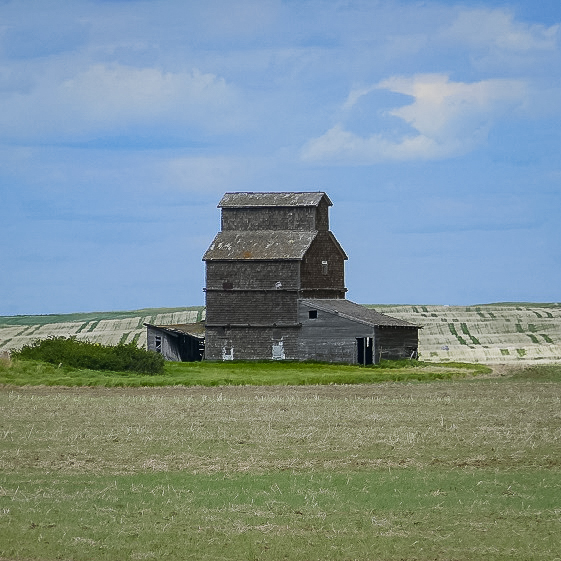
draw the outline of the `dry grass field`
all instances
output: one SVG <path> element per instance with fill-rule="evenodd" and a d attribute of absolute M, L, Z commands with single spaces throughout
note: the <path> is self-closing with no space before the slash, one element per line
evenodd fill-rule
<path fill-rule="evenodd" d="M 467 307 L 449 306 L 373 306 L 379 311 L 424 326 L 420 333 L 420 351 L 422 360 L 439 362 L 522 363 L 561 361 L 561 305 L 557 304 L 493 304 Z M 52 316 L 34 316 L 0 317 L 0 352 L 18 348 L 37 339 L 53 336 L 71 336 L 105 344 L 136 342 L 140 347 L 146 344 L 146 330 L 144 323 L 163 324 L 186 323 L 197 321 L 204 318 L 204 308 L 151 309 L 128 312 L 117 312 Z"/>
<path fill-rule="evenodd" d="M 560 558 L 561 508 L 561 385 L 557 371 L 550 380 L 537 369 L 481 378 L 441 382 L 341 386 L 176 388 L 92 388 L 0 387 L 0 559 L 19 561 L 158 559 L 301 560 L 552 560 Z"/>

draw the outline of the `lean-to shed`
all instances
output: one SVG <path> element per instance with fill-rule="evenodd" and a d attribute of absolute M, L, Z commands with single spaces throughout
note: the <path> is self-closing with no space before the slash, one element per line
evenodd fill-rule
<path fill-rule="evenodd" d="M 189 362 L 202 360 L 204 353 L 204 322 L 190 324 L 160 325 L 144 324 L 147 329 L 147 349 L 160 353 L 165 360 Z"/>

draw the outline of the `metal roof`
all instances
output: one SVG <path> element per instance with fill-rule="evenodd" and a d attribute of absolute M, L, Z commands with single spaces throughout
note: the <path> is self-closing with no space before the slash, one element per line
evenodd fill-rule
<path fill-rule="evenodd" d="M 317 235 L 318 231 L 257 230 L 259 231 L 223 231 L 218 233 L 203 257 L 203 261 L 218 260 L 301 260 Z"/>
<path fill-rule="evenodd" d="M 420 328 L 420 326 L 415 325 L 406 321 L 383 314 L 374 310 L 345 299 L 305 299 L 300 301 L 311 307 L 331 313 L 336 314 L 348 319 L 371 325 L 375 327 L 399 327 Z"/>
<path fill-rule="evenodd" d="M 226 192 L 218 205 L 218 208 L 234 208 L 257 207 L 302 207 L 317 206 L 324 197 L 329 206 L 332 206 L 332 202 L 325 192 Z"/>

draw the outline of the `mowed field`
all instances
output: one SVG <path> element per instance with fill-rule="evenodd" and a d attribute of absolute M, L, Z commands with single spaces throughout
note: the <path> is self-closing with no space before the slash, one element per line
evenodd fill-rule
<path fill-rule="evenodd" d="M 559 307 L 519 304 L 507 306 L 456 308 L 413 306 L 376 308 L 426 326 L 421 332 L 421 358 L 444 362 L 454 359 L 505 363 L 488 372 L 446 380 L 294 386 L 122 387 L 0 386 L 0 561 L 111 560 L 334 560 L 389 561 L 561 560 L 561 364 L 559 360 Z M 2 329 L 13 330 L 0 351 L 50 335 L 71 335 L 105 343 L 142 342 L 144 323 L 182 323 L 203 318 L 202 308 L 87 315 L 5 318 Z M 174 368 L 209 366 L 213 363 L 169 363 Z M 265 365 L 238 365 L 247 375 Z M 18 366 L 7 357 L 0 357 L 8 370 Z M 231 365 L 215 364 L 228 378 Z M 56 374 L 56 366 L 35 366 Z M 326 370 L 329 365 L 307 365 Z"/>
<path fill-rule="evenodd" d="M 0 352 L 19 348 L 36 340 L 51 337 L 64 336 L 109 345 L 134 342 L 143 348 L 146 344 L 146 328 L 143 323 L 163 325 L 197 322 L 204 318 L 204 307 L 189 307 L 187 308 L 164 308 L 117 312 L 102 312 L 33 316 L 10 316 L 0 317 Z"/>
<path fill-rule="evenodd" d="M 449 361 L 492 363 L 510 363 L 555 362 L 561 360 L 561 304 L 514 303 L 510 304 L 492 304 L 477 306 L 371 306 L 379 311 L 424 326 L 420 333 L 420 351 L 422 360 L 438 362 Z M 193 322 L 204 319 L 204 308 L 199 307 L 167 309 L 150 309 L 127 312 L 115 312 L 50 316 L 30 316 L 0 317 L 0 352 L 18 348 L 35 340 L 52 336 L 73 336 L 77 338 L 107 344 L 134 342 L 143 347 L 146 342 L 146 330 L 144 322 L 161 325 Z"/>
<path fill-rule="evenodd" d="M 183 559 L 212 560 L 437 560 L 551 560 L 560 559 L 561 511 L 561 373 L 558 367 L 541 365 L 495 377 L 432 382 L 288 387 L 230 386 L 211 388 L 102 388 L 0 387 L 0 559 L 13 561 Z"/>

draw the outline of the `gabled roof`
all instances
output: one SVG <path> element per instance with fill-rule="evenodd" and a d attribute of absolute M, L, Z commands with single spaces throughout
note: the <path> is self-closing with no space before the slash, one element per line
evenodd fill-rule
<path fill-rule="evenodd" d="M 256 231 L 223 231 L 218 233 L 203 257 L 203 261 L 220 260 L 301 260 L 315 238 L 318 232 L 314 231 L 260 230 Z"/>
<path fill-rule="evenodd" d="M 341 317 L 376 327 L 397 327 L 420 328 L 420 327 L 409 322 L 380 313 L 374 310 L 345 299 L 305 299 L 300 301 L 311 307 L 341 316 Z"/>
<path fill-rule="evenodd" d="M 332 202 L 324 192 L 232 192 L 225 193 L 217 208 L 234 208 L 257 207 L 303 207 L 318 206 L 321 200 L 325 199 L 328 205 L 332 207 Z"/>

